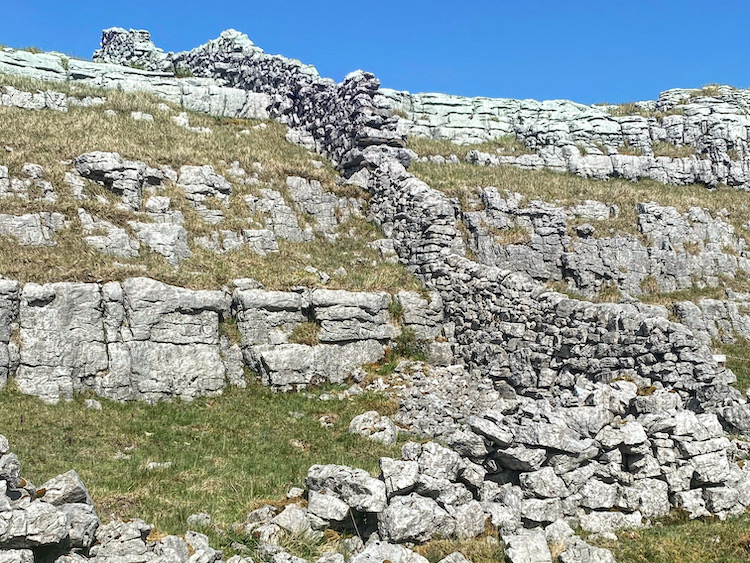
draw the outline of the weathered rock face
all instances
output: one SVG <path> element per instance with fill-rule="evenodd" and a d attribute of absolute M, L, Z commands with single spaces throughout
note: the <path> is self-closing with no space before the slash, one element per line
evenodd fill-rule
<path fill-rule="evenodd" d="M 403 111 L 407 116 L 399 119 L 397 130 L 405 134 L 451 140 L 461 144 L 473 144 L 512 135 L 530 150 L 531 154 L 516 156 L 504 156 L 471 151 L 467 162 L 488 165 L 510 164 L 527 169 L 547 168 L 602 179 L 616 176 L 629 179 L 650 178 L 666 184 L 687 184 L 700 182 L 712 185 L 720 182 L 743 187 L 748 185 L 750 165 L 747 159 L 750 121 L 747 116 L 750 91 L 719 86 L 715 92 L 677 90 L 664 92 L 656 102 L 638 102 L 636 111 L 654 116 L 634 115 L 614 116 L 608 106 L 587 106 L 564 100 L 545 101 L 462 97 L 440 94 L 413 94 L 384 89 L 379 90 L 376 100 L 378 107 Z M 690 147 L 697 156 L 674 158 L 653 155 L 658 143 Z M 641 154 L 617 154 L 635 150 Z"/>
<path fill-rule="evenodd" d="M 156 400 L 178 397 L 188 400 L 200 395 L 217 393 L 224 387 L 226 370 L 220 351 L 219 322 L 228 307 L 225 297 L 221 291 L 193 291 L 177 288 L 144 278 L 135 278 L 122 283 L 92 284 L 63 283 L 43 285 L 27 284 L 20 295 L 20 364 L 17 375 L 17 383 L 22 392 L 39 396 L 50 402 L 71 398 L 74 391 L 86 389 L 119 400 Z"/>
<path fill-rule="evenodd" d="M 729 291 L 727 300 L 707 299 L 701 299 L 696 302 L 681 302 L 673 304 L 673 309 L 680 321 L 690 328 L 696 338 L 707 345 L 711 345 L 715 341 L 729 343 L 733 343 L 740 339 L 750 339 L 750 294 L 739 294 Z"/>
<path fill-rule="evenodd" d="M 341 382 L 352 375 L 360 365 L 379 361 L 384 356 L 384 345 L 399 335 L 400 331 L 389 311 L 393 298 L 390 294 L 301 288 L 295 292 L 279 292 L 256 289 L 236 289 L 233 295 L 232 307 L 242 338 L 243 351 L 247 365 L 259 373 L 266 384 L 282 389 L 298 388 L 321 382 Z M 436 323 L 436 314 L 425 301 L 412 303 L 413 321 L 419 326 L 437 326 L 424 324 L 429 319 Z M 305 326 L 310 333 L 306 338 L 307 344 L 296 343 L 296 332 Z"/>
<path fill-rule="evenodd" d="M 120 399 L 141 398 L 157 400 L 172 396 L 188 400 L 200 395 L 218 393 L 224 387 L 226 369 L 220 353 L 218 326 L 226 310 L 227 301 L 222 291 L 194 291 L 177 288 L 144 278 L 126 280 L 123 284 L 113 283 L 102 285 L 103 305 L 109 316 L 104 320 L 110 360 L 109 373 L 99 384 L 100 394 Z"/>
<path fill-rule="evenodd" d="M 65 227 L 65 216 L 55 212 L 40 212 L 26 214 L 18 216 L 14 215 L 0 214 L 0 235 L 14 238 L 21 246 L 54 246 L 53 234 Z"/>
<path fill-rule="evenodd" d="M 564 281 L 577 291 L 587 295 L 594 295 L 608 285 L 613 285 L 632 296 L 656 290 L 669 292 L 693 287 L 697 281 L 716 286 L 721 276 L 733 276 L 750 271 L 745 239 L 735 234 L 733 226 L 720 217 L 714 217 L 706 210 L 694 207 L 683 214 L 674 208 L 651 203 L 637 205 L 637 227 L 642 236 L 620 235 L 612 237 L 593 237 L 597 224 L 619 214 L 618 208 L 595 201 L 589 201 L 567 208 L 538 201 L 525 201 L 522 195 L 487 187 L 480 194 L 484 210 L 463 212 L 461 217 L 469 232 L 469 245 L 482 263 L 525 273 L 540 281 Z M 525 240 L 516 242 L 503 240 L 503 233 L 523 232 Z M 577 228 L 577 236 L 570 236 L 570 222 L 581 219 L 591 221 Z"/>
<path fill-rule="evenodd" d="M 169 102 L 181 105 L 187 110 L 203 112 L 213 115 L 240 118 L 264 119 L 269 117 L 267 109 L 271 103 L 270 96 L 235 88 L 220 86 L 213 80 L 198 78 L 176 78 L 172 72 L 150 72 L 123 65 L 108 64 L 67 58 L 54 54 L 36 54 L 24 51 L 2 48 L 0 52 L 0 73 L 21 76 L 48 81 L 74 81 L 91 86 L 128 91 L 148 91 Z M 8 105 L 30 109 L 51 109 L 67 112 L 68 105 L 93 105 L 97 102 L 91 98 L 80 100 L 72 96 L 54 92 L 22 93 L 6 87 L 0 95 L 0 105 Z"/>
<path fill-rule="evenodd" d="M 18 282 L 0 279 L 0 389 L 5 386 L 9 376 L 16 371 L 18 360 L 18 352 L 17 345 L 12 342 L 11 338 L 18 328 L 19 288 Z"/>
<path fill-rule="evenodd" d="M 86 390 L 117 400 L 160 400 L 180 397 L 184 400 L 219 393 L 227 384 L 244 385 L 243 372 L 244 365 L 258 373 L 265 384 L 280 390 L 296 389 L 324 382 L 338 383 L 361 375 L 361 365 L 382 360 L 386 346 L 402 332 L 389 312 L 394 299 L 391 294 L 301 289 L 291 293 L 238 288 L 231 297 L 223 291 L 194 291 L 171 286 L 146 278 L 132 278 L 123 282 L 27 284 L 22 287 L 15 281 L 0 280 L 0 388 L 14 375 L 20 390 L 52 402 L 72 398 L 74 392 Z M 415 294 L 405 293 L 396 300 L 410 299 L 409 314 L 402 326 L 422 328 L 425 337 L 443 338 L 435 305 Z M 242 339 L 242 347 L 220 336 L 219 324 L 235 316 Z M 301 338 L 308 344 L 295 343 L 299 329 L 315 329 Z M 238 280 L 238 285 L 248 284 L 248 280 Z"/>
<path fill-rule="evenodd" d="M 20 363 L 16 379 L 19 388 L 22 392 L 39 396 L 48 401 L 56 401 L 61 397 L 72 398 L 73 389 L 82 389 L 92 384 L 99 375 L 103 375 L 108 366 L 100 288 L 97 284 L 58 283 L 45 285 L 27 284 L 21 293 L 20 316 Z"/>

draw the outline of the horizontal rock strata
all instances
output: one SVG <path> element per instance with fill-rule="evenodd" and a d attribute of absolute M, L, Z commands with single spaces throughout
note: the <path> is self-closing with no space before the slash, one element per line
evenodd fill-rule
<path fill-rule="evenodd" d="M 565 100 L 544 101 L 463 97 L 439 94 L 413 94 L 384 89 L 379 90 L 376 102 L 379 107 L 393 109 L 405 116 L 399 120 L 397 131 L 405 134 L 450 140 L 462 144 L 479 143 L 505 137 L 515 138 L 531 154 L 508 156 L 473 151 L 467 158 L 469 162 L 488 165 L 510 164 L 526 169 L 552 169 L 600 179 L 620 177 L 632 180 L 647 177 L 666 184 L 722 183 L 745 188 L 750 185 L 749 120 L 746 112 L 750 102 L 750 91 L 717 86 L 713 91 L 666 91 L 654 102 L 639 102 L 625 108 L 614 106 L 588 106 Z M 674 147 L 687 147 L 695 156 L 676 157 L 658 156 L 659 142 Z M 633 112 L 629 115 L 612 115 L 616 112 Z"/>
<path fill-rule="evenodd" d="M 214 80 L 197 78 L 176 78 L 173 73 L 152 72 L 126 66 L 97 63 L 76 59 L 71 59 L 55 54 L 39 54 L 4 48 L 0 50 L 0 73 L 56 82 L 73 81 L 90 86 L 129 91 L 145 91 L 190 110 L 226 117 L 261 119 L 268 117 L 268 109 L 272 99 L 267 95 L 225 86 L 219 86 Z M 4 94 L 0 93 L 1 105 L 8 105 L 30 109 L 39 109 L 46 107 L 66 112 L 69 98 L 63 94 L 48 92 L 28 94 L 6 89 Z"/>
<path fill-rule="evenodd" d="M 305 290 L 289 292 L 237 289 L 232 297 L 223 291 L 196 291 L 171 286 L 146 278 L 131 278 L 123 282 L 26 284 L 0 279 L 0 384 L 14 376 L 19 390 L 51 402 L 72 398 L 74 392 L 87 390 L 111 399 L 156 401 L 173 398 L 187 399 L 219 393 L 228 384 L 242 384 L 242 371 L 245 366 L 257 372 L 268 386 L 284 390 L 325 382 L 341 383 L 357 373 L 361 365 L 382 360 L 386 348 L 406 327 L 429 339 L 443 338 L 437 314 L 419 294 L 402 292 L 395 298 L 386 293 L 351 292 L 336 290 Z M 221 336 L 220 324 L 235 319 L 242 339 L 241 347 Z M 400 325 L 390 316 L 389 305 L 402 300 L 409 303 L 410 317 Z M 294 331 L 304 324 L 313 330 L 310 342 L 299 343 Z"/>

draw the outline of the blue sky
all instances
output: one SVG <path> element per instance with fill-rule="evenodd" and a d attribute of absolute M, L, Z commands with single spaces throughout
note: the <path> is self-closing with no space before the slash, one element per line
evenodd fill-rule
<path fill-rule="evenodd" d="M 317 67 L 321 74 L 339 80 L 358 67 L 375 73 L 386 87 L 413 91 L 436 91 L 463 95 L 545 99 L 566 98 L 585 103 L 630 101 L 655 98 L 660 91 L 673 87 L 697 87 L 714 82 L 750 87 L 750 43 L 747 39 L 750 2 L 718 0 L 587 1 L 559 0 L 473 2 L 381 0 L 375 2 L 339 1 L 282 1 L 224 0 L 219 2 L 160 0 L 96 1 L 6 0 L 0 24 L 0 43 L 15 47 L 35 46 L 89 58 L 99 43 L 101 29 L 112 26 L 149 29 L 157 45 L 167 50 L 186 50 L 217 36 L 222 30 L 231 27 L 247 33 L 254 42 L 268 52 L 298 58 Z"/>

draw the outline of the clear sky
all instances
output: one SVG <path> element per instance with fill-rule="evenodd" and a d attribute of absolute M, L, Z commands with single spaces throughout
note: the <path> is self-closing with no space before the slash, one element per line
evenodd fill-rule
<path fill-rule="evenodd" d="M 461 95 L 544 99 L 565 98 L 585 103 L 608 102 L 615 103 L 655 98 L 660 91 L 674 87 L 698 87 L 715 82 L 750 87 L 748 24 L 750 20 L 750 3 L 746 0 L 628 0 L 445 1 L 376 0 L 371 2 L 298 0 L 286 1 L 222 0 L 218 1 L 170 0 L 1 0 L 0 43 L 15 47 L 35 46 L 89 59 L 99 43 L 101 29 L 113 26 L 151 30 L 155 43 L 169 52 L 189 49 L 217 36 L 223 29 L 234 28 L 244 32 L 266 52 L 288 56 L 316 66 L 321 75 L 340 80 L 350 71 L 360 68 L 376 73 L 385 87 L 413 91 L 447 92 Z"/>

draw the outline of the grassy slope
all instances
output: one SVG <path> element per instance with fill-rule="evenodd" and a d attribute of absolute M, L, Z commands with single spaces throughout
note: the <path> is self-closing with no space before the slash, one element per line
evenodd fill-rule
<path fill-rule="evenodd" d="M 745 516 L 723 522 L 714 519 L 703 521 L 688 521 L 675 517 L 647 530 L 620 533 L 618 542 L 606 542 L 599 545 L 611 549 L 618 563 L 745 563 L 750 561 L 750 514 Z"/>
<path fill-rule="evenodd" d="M 253 381 L 245 390 L 233 389 L 216 398 L 196 400 L 192 403 L 124 404 L 103 400 L 103 411 L 85 410 L 82 396 L 71 402 L 49 407 L 37 399 L 7 389 L 0 393 L 0 428 L 22 462 L 23 475 L 36 485 L 74 467 L 89 487 L 102 519 L 139 517 L 156 525 L 161 532 L 182 534 L 187 529 L 186 518 L 192 513 L 207 512 L 224 532 L 234 523 L 244 521 L 247 513 L 264 499 L 280 500 L 292 486 L 303 486 L 308 467 L 316 463 L 334 463 L 362 467 L 377 474 L 377 460 L 384 455 L 399 457 L 400 446 L 387 447 L 347 433 L 350 418 L 372 408 L 388 414 L 396 407 L 391 399 L 367 392 L 351 401 L 320 401 L 319 392 L 287 394 L 275 393 Z M 230 540 L 242 538 L 216 530 L 207 530 L 216 546 L 226 546 Z M 327 413 L 335 416 L 334 428 L 321 428 L 318 418 Z M 148 462 L 172 462 L 172 467 L 146 470 Z M 130 459 L 117 459 L 125 453 Z"/>
<path fill-rule="evenodd" d="M 528 171 L 512 166 L 487 167 L 463 163 L 457 164 L 440 164 L 416 161 L 409 170 L 433 187 L 459 199 L 467 207 L 472 206 L 482 188 L 492 186 L 496 188 L 520 193 L 529 200 L 537 199 L 551 203 L 555 202 L 561 205 L 574 205 L 588 199 L 619 205 L 620 215 L 616 218 L 598 222 L 596 236 L 610 236 L 616 233 L 637 234 L 637 217 L 635 207 L 637 203 L 654 201 L 662 205 L 674 206 L 682 213 L 692 206 L 709 209 L 714 217 L 720 211 L 726 209 L 731 214 L 724 220 L 733 224 L 738 235 L 743 233 L 742 226 L 750 220 L 750 199 L 746 192 L 723 186 L 710 190 L 702 185 L 668 186 L 649 180 L 634 182 L 621 179 L 612 179 L 605 181 L 583 178 L 572 174 L 547 171 Z M 462 157 L 471 147 L 461 146 L 445 141 L 410 140 L 409 145 L 421 155 L 454 153 Z"/>
<path fill-rule="evenodd" d="M 418 287 L 402 266 L 383 263 L 378 252 L 367 247 L 367 243 L 382 236 L 377 229 L 362 219 L 355 219 L 340 228 L 340 240 L 334 244 L 319 237 L 307 244 L 279 241 L 281 253 L 263 258 L 248 250 L 239 250 L 220 256 L 193 245 L 193 255 L 176 271 L 160 256 L 143 249 L 139 259 L 125 259 L 101 254 L 84 244 L 76 210 L 80 207 L 125 229 L 134 215 L 113 208 L 118 199 L 102 187 L 90 183 L 88 192 L 105 196 L 110 204 L 102 204 L 92 199 L 84 202 L 74 200 L 63 184 L 64 173 L 72 168 L 70 162 L 80 154 L 96 150 L 119 152 L 124 158 L 143 161 L 152 166 L 213 165 L 218 173 L 226 173 L 229 162 L 238 161 L 245 170 L 252 173 L 254 163 L 262 164 L 259 187 L 236 183 L 220 229 L 263 228 L 263 222 L 253 221 L 243 197 L 266 187 L 285 193 L 287 176 L 294 175 L 320 180 L 327 189 L 348 196 L 365 196 L 349 188 L 340 188 L 333 182 L 337 174 L 329 164 L 318 170 L 310 161 L 320 157 L 285 141 L 285 126 L 266 121 L 267 129 L 253 130 L 258 121 L 213 118 L 199 114 L 191 114 L 191 125 L 212 128 L 213 135 L 196 134 L 172 123 L 170 114 L 158 110 L 159 100 L 149 95 L 87 89 L 79 93 L 106 95 L 106 105 L 92 108 L 71 107 L 67 114 L 50 111 L 30 111 L 0 106 L 0 147 L 11 146 L 13 152 L 0 151 L 0 164 L 8 166 L 12 175 L 19 176 L 23 164 L 30 161 L 45 166 L 45 179 L 52 182 L 61 198 L 55 203 L 0 200 L 0 212 L 17 214 L 38 211 L 58 211 L 73 219 L 71 227 L 57 234 L 55 248 L 22 248 L 12 239 L 0 239 L 1 274 L 25 281 L 85 281 L 117 279 L 144 274 L 166 282 L 196 288 L 216 288 L 238 277 L 253 277 L 272 288 L 319 284 L 318 277 L 303 270 L 308 264 L 330 273 L 344 266 L 349 275 L 331 280 L 330 288 L 395 290 Z M 174 208 L 182 210 L 186 218 L 185 226 L 192 235 L 204 235 L 216 228 L 202 222 L 179 189 L 172 186 L 167 189 Z M 41 87 L 68 92 L 73 86 L 14 79 L 0 76 L 0 82 L 30 89 Z M 142 111 L 154 114 L 154 123 L 132 120 L 130 111 Z M 104 116 L 106 108 L 119 112 L 113 117 Z M 238 134 L 248 128 L 250 134 Z"/>

